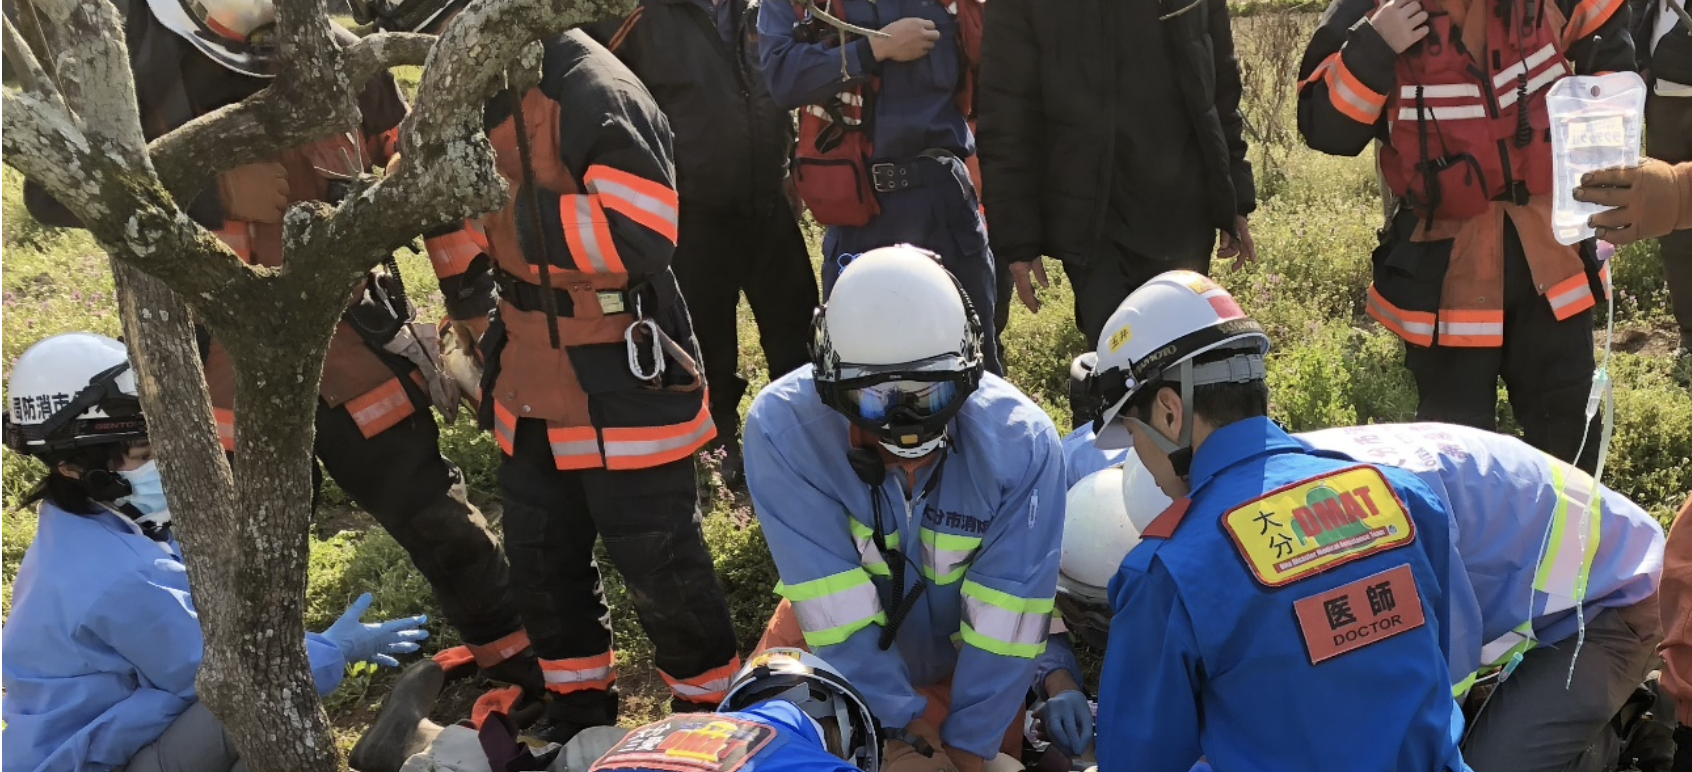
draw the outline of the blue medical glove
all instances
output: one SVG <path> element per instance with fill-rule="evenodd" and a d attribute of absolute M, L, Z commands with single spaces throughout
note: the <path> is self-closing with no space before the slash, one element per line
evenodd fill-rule
<path fill-rule="evenodd" d="M 398 667 L 398 661 L 388 655 L 415 652 L 420 648 L 417 642 L 429 638 L 428 632 L 420 628 L 427 620 L 426 614 L 373 624 L 364 624 L 360 619 L 374 600 L 369 592 L 359 597 L 335 623 L 324 632 L 323 636 L 335 644 L 349 664 L 367 661 L 390 667 Z"/>
<path fill-rule="evenodd" d="M 1094 719 L 1088 699 L 1081 691 L 1069 690 L 1049 698 L 1039 710 L 1038 715 L 1044 725 L 1047 734 L 1061 751 L 1070 756 L 1079 756 L 1092 744 L 1094 730 Z"/>

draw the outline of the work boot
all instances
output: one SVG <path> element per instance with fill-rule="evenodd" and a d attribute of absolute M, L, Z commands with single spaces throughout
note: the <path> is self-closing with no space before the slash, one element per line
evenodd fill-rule
<path fill-rule="evenodd" d="M 614 726 L 616 722 L 616 702 L 600 705 L 584 706 L 556 696 L 546 703 L 546 719 L 524 734 L 543 743 L 565 744 L 587 729 L 600 726 Z"/>
<path fill-rule="evenodd" d="M 370 728 L 353 748 L 349 757 L 349 767 L 360 772 L 398 772 L 408 758 L 423 751 L 443 731 L 442 727 L 427 719 L 445 683 L 444 673 L 440 665 L 432 660 L 424 660 L 407 667 L 395 684 Z"/>

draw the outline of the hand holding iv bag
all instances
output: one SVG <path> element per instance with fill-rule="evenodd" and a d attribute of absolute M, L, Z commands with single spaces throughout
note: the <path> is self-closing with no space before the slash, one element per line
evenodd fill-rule
<path fill-rule="evenodd" d="M 1575 200 L 1573 193 L 1586 173 L 1607 168 L 1638 166 L 1641 156 L 1643 116 L 1647 87 L 1636 72 L 1619 72 L 1596 76 L 1568 76 L 1554 83 L 1547 95 L 1553 162 L 1553 232 L 1557 241 L 1568 246 L 1592 237 L 1597 233 L 1588 223 L 1589 218 L 1607 207 Z"/>

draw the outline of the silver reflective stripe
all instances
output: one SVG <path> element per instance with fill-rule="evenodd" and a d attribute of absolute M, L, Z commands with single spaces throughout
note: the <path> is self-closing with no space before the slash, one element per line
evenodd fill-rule
<path fill-rule="evenodd" d="M 579 440 L 575 441 L 555 441 L 550 443 L 552 452 L 555 457 L 570 457 L 588 455 L 598 455 L 599 447 L 597 440 Z"/>
<path fill-rule="evenodd" d="M 606 176 L 596 176 L 592 184 L 594 190 L 611 196 L 618 200 L 655 216 L 674 226 L 678 220 L 678 211 L 675 203 L 654 197 Z"/>
<path fill-rule="evenodd" d="M 1483 105 L 1466 105 L 1468 106 L 1428 107 L 1422 110 L 1421 114 L 1428 120 L 1458 120 L 1486 118 L 1486 111 Z M 1397 118 L 1402 121 L 1412 121 L 1418 119 L 1418 109 L 1412 106 L 1401 106 Z"/>
<path fill-rule="evenodd" d="M 1501 70 L 1494 75 L 1494 86 L 1501 89 L 1514 80 L 1523 72 L 1530 71 L 1544 63 L 1555 53 L 1554 45 L 1548 44 L 1525 59 Z"/>
<path fill-rule="evenodd" d="M 1003 642 L 1020 645 L 1037 645 L 1044 641 L 1050 628 L 1050 615 L 1046 613 L 1018 613 L 965 594 L 964 599 L 965 621 L 978 633 Z"/>
<path fill-rule="evenodd" d="M 644 457 L 681 449 L 702 441 L 714 428 L 713 422 L 708 419 L 701 422 L 697 427 L 683 435 L 657 440 L 606 440 L 605 445 L 605 454 L 607 458 L 620 457 Z"/>
<path fill-rule="evenodd" d="M 598 232 L 594 226 L 596 222 L 596 212 L 599 208 L 589 196 L 575 196 L 577 220 L 575 226 L 588 260 L 592 265 L 593 271 L 600 273 L 609 273 L 610 271 L 603 252 L 604 246 L 599 243 Z"/>
<path fill-rule="evenodd" d="M 1468 98 L 1479 99 L 1481 95 L 1479 87 L 1473 84 L 1443 84 L 1420 87 L 1421 95 L 1424 99 L 1443 99 Z M 1419 86 L 1401 86 L 1401 99 L 1412 100 L 1417 99 Z"/>
<path fill-rule="evenodd" d="M 875 585 L 866 579 L 863 583 L 811 600 L 793 601 L 792 605 L 805 631 L 820 632 L 864 622 L 882 612 Z"/>

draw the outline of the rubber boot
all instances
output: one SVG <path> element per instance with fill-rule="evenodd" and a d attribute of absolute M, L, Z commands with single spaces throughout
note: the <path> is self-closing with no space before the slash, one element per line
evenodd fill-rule
<path fill-rule="evenodd" d="M 432 660 L 423 660 L 406 668 L 386 699 L 373 724 L 354 747 L 349 757 L 349 767 L 360 772 L 398 772 L 408 758 L 423 751 L 444 729 L 427 718 L 441 692 L 445 679 L 441 666 Z"/>

